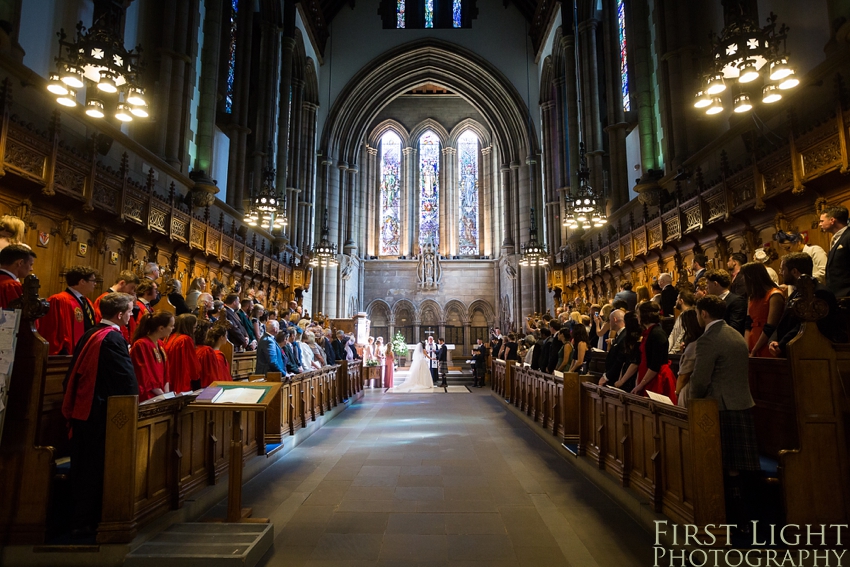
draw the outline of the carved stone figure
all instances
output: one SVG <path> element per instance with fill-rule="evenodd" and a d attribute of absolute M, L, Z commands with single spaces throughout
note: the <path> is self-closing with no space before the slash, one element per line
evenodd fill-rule
<path fill-rule="evenodd" d="M 438 289 L 441 282 L 442 270 L 440 262 L 439 254 L 436 253 L 434 245 L 430 243 L 426 243 L 420 247 L 419 263 L 417 271 L 418 281 L 418 287 L 422 289 Z"/>

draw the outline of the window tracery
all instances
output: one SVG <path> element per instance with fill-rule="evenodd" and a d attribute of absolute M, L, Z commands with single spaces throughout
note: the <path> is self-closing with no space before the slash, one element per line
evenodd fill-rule
<path fill-rule="evenodd" d="M 401 230 L 400 217 L 400 196 L 401 188 L 400 179 L 401 139 L 393 132 L 387 132 L 381 137 L 380 178 L 381 225 L 380 234 L 380 255 L 400 255 Z"/>
<path fill-rule="evenodd" d="M 458 254 L 463 255 L 477 255 L 479 250 L 478 221 L 479 206 L 478 195 L 478 177 L 479 165 L 478 161 L 479 140 L 474 132 L 468 130 L 459 137 L 457 144 L 459 178 L 458 183 L 459 205 L 458 214 L 459 221 L 458 232 Z"/>
<path fill-rule="evenodd" d="M 420 246 L 428 243 L 439 246 L 439 164 L 440 146 L 439 139 L 435 133 L 429 130 L 422 134 L 419 140 L 419 217 L 420 221 L 419 240 Z"/>

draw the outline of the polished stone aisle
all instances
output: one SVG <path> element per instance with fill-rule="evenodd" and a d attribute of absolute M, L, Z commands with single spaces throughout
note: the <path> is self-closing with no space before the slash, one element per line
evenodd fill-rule
<path fill-rule="evenodd" d="M 255 516 L 270 517 L 275 527 L 275 544 L 260 565 L 270 567 L 297 566 L 405 566 L 410 565 L 503 567 L 514 566 L 644 566 L 652 564 L 652 537 L 515 416 L 507 412 L 487 390 L 474 390 L 472 394 L 387 395 L 374 390 L 320 430 L 300 446 L 246 485 L 244 505 L 253 506 Z M 224 502 L 209 515 L 222 514 Z"/>

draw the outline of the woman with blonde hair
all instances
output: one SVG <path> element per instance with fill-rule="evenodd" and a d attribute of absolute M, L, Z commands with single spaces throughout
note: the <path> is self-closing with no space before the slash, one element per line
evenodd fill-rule
<path fill-rule="evenodd" d="M 26 226 L 23 220 L 13 215 L 4 215 L 0 217 L 0 250 L 11 244 L 23 244 L 24 235 Z"/>
<path fill-rule="evenodd" d="M 205 292 L 207 286 L 206 281 L 203 277 L 199 277 L 192 280 L 190 284 L 188 293 L 186 295 L 185 302 L 190 311 L 194 311 L 197 307 L 200 295 Z"/>

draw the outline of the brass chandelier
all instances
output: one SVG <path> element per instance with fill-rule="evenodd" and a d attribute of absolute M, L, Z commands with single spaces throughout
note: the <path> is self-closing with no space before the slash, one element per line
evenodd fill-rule
<path fill-rule="evenodd" d="M 575 193 L 567 196 L 566 211 L 564 225 L 569 229 L 575 230 L 579 228 L 587 229 L 592 227 L 597 228 L 604 226 L 607 222 L 604 199 L 597 195 L 592 187 L 588 183 L 590 172 L 587 166 L 584 142 L 580 142 L 579 147 L 580 167 L 577 175 L 579 182 L 579 187 Z"/>
<path fill-rule="evenodd" d="M 719 35 L 711 34 L 711 52 L 712 62 L 709 70 L 701 81 L 701 86 L 695 97 L 694 107 L 705 111 L 707 115 L 716 115 L 725 111 L 721 95 L 729 89 L 733 92 L 733 111 L 740 114 L 750 111 L 757 100 L 769 105 L 781 100 L 784 92 L 800 84 L 795 71 L 789 64 L 789 59 L 785 47 L 788 27 L 782 23 L 777 30 L 777 16 L 771 12 L 765 27 L 759 27 L 757 21 L 743 8 L 740 13 L 727 17 L 727 23 Z"/>
<path fill-rule="evenodd" d="M 520 266 L 533 267 L 548 266 L 548 257 L 545 246 L 540 244 L 538 240 L 536 219 L 533 206 L 530 210 L 530 218 L 529 241 L 523 244 L 521 248 L 522 250 L 521 258 L 519 262 Z"/>
<path fill-rule="evenodd" d="M 332 244 L 329 240 L 328 211 L 326 207 L 324 213 L 321 240 L 311 252 L 311 258 L 309 262 L 309 266 L 326 268 L 338 266 L 339 262 L 337 258 L 337 249 L 336 244 Z"/>
<path fill-rule="evenodd" d="M 148 118 L 148 103 L 144 89 L 140 84 L 140 45 L 133 50 L 125 49 L 121 35 L 109 27 L 119 28 L 114 22 L 120 21 L 120 14 L 106 12 L 95 19 L 91 28 L 87 29 L 80 20 L 76 27 L 76 38 L 74 42 L 69 41 L 63 28 L 58 33 L 60 51 L 56 59 L 57 71 L 50 74 L 47 90 L 57 96 L 56 103 L 68 107 L 77 107 L 77 92 L 85 88 L 86 99 L 85 111 L 88 116 L 95 118 L 103 118 L 110 115 L 122 122 L 130 122 L 135 118 Z"/>
<path fill-rule="evenodd" d="M 251 226 L 259 226 L 269 231 L 285 228 L 288 224 L 286 213 L 286 199 L 279 196 L 274 185 L 276 170 L 268 164 L 263 172 L 263 182 L 259 193 L 251 198 L 251 202 L 244 218 L 245 223 Z M 271 147 L 268 154 L 270 162 L 272 153 Z"/>

